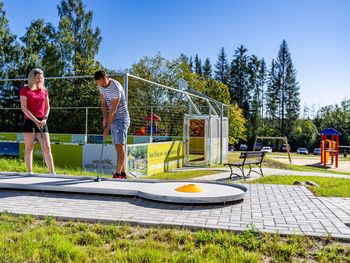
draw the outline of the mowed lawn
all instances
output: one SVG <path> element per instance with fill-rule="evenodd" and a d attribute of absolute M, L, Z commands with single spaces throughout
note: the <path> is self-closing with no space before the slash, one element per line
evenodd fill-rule
<path fill-rule="evenodd" d="M 307 186 L 316 196 L 331 197 L 350 197 L 350 179 L 336 178 L 325 177 L 309 176 L 282 176 L 274 175 L 272 176 L 268 176 L 257 179 L 251 181 L 247 181 L 247 183 L 258 184 L 277 184 L 292 185 L 296 181 L 306 182 L 308 180 L 312 181 L 318 184 L 320 187 L 311 186 Z"/>

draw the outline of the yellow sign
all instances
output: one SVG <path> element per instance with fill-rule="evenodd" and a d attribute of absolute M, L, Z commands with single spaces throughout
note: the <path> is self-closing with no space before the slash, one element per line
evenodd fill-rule
<path fill-rule="evenodd" d="M 174 168 L 182 167 L 184 158 L 184 146 L 182 141 L 173 141 L 169 142 L 149 144 L 148 149 L 148 170 L 147 175 L 151 175 L 167 171 Z"/>

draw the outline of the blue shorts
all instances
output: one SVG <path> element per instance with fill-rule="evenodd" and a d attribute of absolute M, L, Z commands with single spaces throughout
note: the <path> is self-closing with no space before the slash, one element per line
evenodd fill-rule
<path fill-rule="evenodd" d="M 111 127 L 111 132 L 113 144 L 126 144 L 127 140 L 127 132 L 130 124 L 130 120 L 127 118 L 125 119 L 115 119 L 112 124 Z"/>

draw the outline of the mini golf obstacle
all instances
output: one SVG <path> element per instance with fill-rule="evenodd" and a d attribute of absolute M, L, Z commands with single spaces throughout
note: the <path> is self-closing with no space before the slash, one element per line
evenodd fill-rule
<path fill-rule="evenodd" d="M 170 181 L 148 180 L 103 179 L 99 182 L 94 181 L 95 177 L 65 176 L 31 175 L 30 176 L 22 173 L 14 173 L 0 172 L 0 189 L 10 189 L 34 191 L 40 191 L 63 192 L 75 193 L 112 195 L 133 196 L 155 201 L 164 202 L 186 204 L 212 204 L 225 203 L 242 200 L 247 192 L 247 188 L 241 185 L 218 182 L 198 181 Z"/>

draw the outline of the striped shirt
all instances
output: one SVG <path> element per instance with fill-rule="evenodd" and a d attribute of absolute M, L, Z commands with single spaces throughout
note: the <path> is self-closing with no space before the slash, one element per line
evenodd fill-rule
<path fill-rule="evenodd" d="M 104 97 L 106 101 L 107 107 L 108 112 L 110 112 L 111 107 L 111 103 L 113 99 L 120 99 L 119 104 L 116 110 L 115 119 L 120 119 L 129 118 L 129 114 L 128 111 L 127 106 L 124 89 L 122 85 L 117 81 L 113 79 L 111 79 L 109 86 L 105 88 L 103 87 L 99 87 L 100 95 L 101 93 Z"/>

